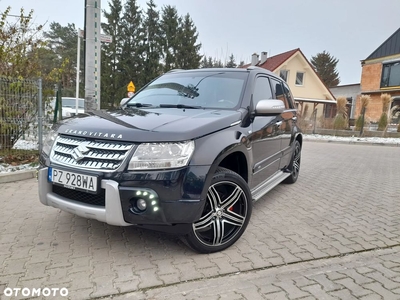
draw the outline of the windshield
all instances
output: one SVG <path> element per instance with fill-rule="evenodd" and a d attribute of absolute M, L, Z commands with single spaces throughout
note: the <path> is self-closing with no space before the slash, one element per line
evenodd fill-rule
<path fill-rule="evenodd" d="M 133 105 L 136 103 L 166 107 L 167 104 L 171 107 L 175 105 L 180 107 L 187 106 L 206 108 L 235 108 L 239 103 L 247 76 L 247 72 L 221 72 L 202 72 L 167 74 L 159 78 L 153 82 L 143 90 L 136 94 L 128 103 L 128 105 Z"/>
<path fill-rule="evenodd" d="M 75 108 L 76 106 L 76 99 L 72 98 L 67 99 L 63 98 L 62 101 L 62 106 L 65 107 L 71 107 Z M 78 108 L 84 108 L 84 100 L 82 99 L 78 99 Z"/>

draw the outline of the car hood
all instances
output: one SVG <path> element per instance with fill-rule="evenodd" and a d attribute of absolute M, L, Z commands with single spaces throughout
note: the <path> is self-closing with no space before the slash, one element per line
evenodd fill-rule
<path fill-rule="evenodd" d="M 59 133 L 70 135 L 103 139 L 108 140 L 130 141 L 137 142 L 162 142 L 191 140 L 220 130 L 228 127 L 241 119 L 241 112 L 229 110 L 197 109 L 155 108 L 142 109 L 134 108 L 130 108 L 125 110 L 107 111 L 97 111 L 87 114 L 80 115 L 76 117 L 64 120 L 60 125 L 58 129 Z"/>

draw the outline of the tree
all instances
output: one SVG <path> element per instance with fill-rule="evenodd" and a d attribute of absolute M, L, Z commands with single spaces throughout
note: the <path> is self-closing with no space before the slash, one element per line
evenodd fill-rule
<path fill-rule="evenodd" d="M 179 57 L 178 67 L 184 69 L 192 69 L 199 68 L 202 57 L 199 53 L 201 47 L 201 43 L 197 43 L 198 35 L 197 29 L 192 20 L 189 14 L 186 14 L 181 21 L 179 33 L 179 43 L 180 41 L 179 50 L 176 57 Z"/>
<path fill-rule="evenodd" d="M 126 93 L 126 86 L 132 80 L 138 89 L 146 83 L 143 70 L 144 68 L 144 45 L 146 37 L 145 30 L 143 26 L 143 17 L 142 12 L 136 0 L 130 0 L 125 2 L 122 23 L 122 45 L 120 70 L 121 74 L 121 81 L 123 82 L 124 86 L 122 90 Z"/>
<path fill-rule="evenodd" d="M 213 68 L 213 60 L 211 56 L 207 57 L 204 55 L 202 60 L 200 64 L 200 67 L 203 68 Z"/>
<path fill-rule="evenodd" d="M 45 45 L 40 37 L 42 26 L 35 26 L 32 21 L 33 19 L 33 13 L 32 9 L 27 15 L 21 8 L 19 17 L 10 22 L 9 19 L 13 18 L 10 14 L 11 7 L 7 7 L 5 11 L 0 14 L 0 149 L 11 149 L 14 144 L 34 120 L 37 115 L 37 83 L 35 79 L 40 76 L 39 59 L 38 55 L 39 49 Z"/>
<path fill-rule="evenodd" d="M 123 35 L 122 17 L 123 11 L 121 0 L 111 0 L 109 3 L 110 12 L 104 11 L 104 16 L 108 23 L 102 23 L 102 28 L 105 34 L 112 36 L 112 42 L 108 44 L 104 44 L 102 47 L 101 76 L 101 97 L 102 107 L 112 107 L 119 103 L 120 100 L 125 97 L 124 92 L 124 88 L 129 81 L 124 82 L 121 72 L 122 67 L 121 65 L 123 41 L 122 37 Z"/>
<path fill-rule="evenodd" d="M 20 15 L 15 22 L 9 22 L 8 20 L 11 8 L 9 6 L 4 12 L 0 14 L 0 76 L 22 77 L 25 78 L 37 76 L 39 75 L 38 58 L 38 49 L 44 46 L 44 42 L 39 38 L 43 27 L 42 25 L 36 26 L 32 23 L 33 15 L 33 9 L 27 15 L 22 7 Z"/>
<path fill-rule="evenodd" d="M 336 68 L 337 64 L 340 61 L 329 54 L 329 52 L 324 51 L 321 53 L 319 53 L 311 58 L 311 63 L 321 79 L 325 84 L 328 88 L 337 86 L 340 82 L 339 74 Z"/>
<path fill-rule="evenodd" d="M 162 42 L 160 22 L 159 17 L 159 13 L 156 9 L 157 7 L 153 0 L 150 0 L 147 4 L 146 16 L 142 26 L 146 29 L 145 35 L 144 50 L 144 69 L 142 70 L 144 77 L 145 84 L 161 74 L 161 66 L 160 62 L 162 55 Z"/>
<path fill-rule="evenodd" d="M 235 61 L 234 55 L 232 53 L 231 56 L 230 55 L 229 60 L 226 65 L 226 68 L 236 68 L 237 66 L 236 62 Z"/>
<path fill-rule="evenodd" d="M 213 68 L 223 68 L 224 66 L 221 60 L 219 59 L 214 58 L 213 64 Z"/>
<path fill-rule="evenodd" d="M 163 69 L 165 73 L 166 72 L 177 67 L 178 63 L 177 54 L 179 51 L 179 42 L 178 38 L 179 30 L 179 24 L 181 23 L 181 19 L 178 17 L 178 13 L 176 8 L 170 5 L 167 5 L 162 8 L 161 24 L 162 38 L 162 44 L 164 56 L 164 65 Z"/>
<path fill-rule="evenodd" d="M 74 24 L 68 24 L 67 26 L 63 26 L 55 21 L 50 24 L 50 30 L 44 33 L 47 42 L 47 46 L 55 53 L 58 58 L 55 68 L 63 65 L 62 72 L 58 74 L 60 76 L 59 80 L 63 88 L 63 96 L 75 96 L 77 64 L 77 30 Z M 84 67 L 82 63 L 80 70 L 83 71 Z M 81 49 L 81 55 L 83 55 L 83 46 Z"/>

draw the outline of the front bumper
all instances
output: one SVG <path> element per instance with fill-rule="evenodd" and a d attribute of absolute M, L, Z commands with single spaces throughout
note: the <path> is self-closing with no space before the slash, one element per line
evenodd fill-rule
<path fill-rule="evenodd" d="M 40 201 L 45 205 L 52 206 L 85 218 L 95 219 L 108 224 L 118 226 L 141 225 L 149 227 L 153 226 L 157 229 L 164 230 L 158 225 L 190 224 L 199 219 L 205 202 L 201 200 L 201 195 L 205 185 L 205 177 L 210 167 L 200 167 L 183 169 L 179 171 L 141 174 L 126 173 L 106 178 L 102 177 L 100 186 L 104 195 L 104 202 L 100 205 L 94 205 L 78 201 L 72 197 L 63 196 L 56 192 L 52 183 L 48 181 L 48 168 L 44 167 L 38 171 Z M 132 209 L 132 200 L 138 190 L 149 190 L 158 195 L 156 212 L 152 207 L 141 213 L 135 213 Z"/>
<path fill-rule="evenodd" d="M 105 207 L 100 207 L 88 204 L 84 204 L 58 195 L 52 192 L 52 183 L 47 181 L 48 167 L 39 170 L 38 174 L 39 186 L 39 198 L 42 203 L 47 206 L 52 206 L 79 216 L 86 218 L 94 219 L 111 225 L 122 226 L 134 225 L 124 221 L 118 187 L 118 183 L 112 180 L 101 180 L 101 188 L 105 189 Z"/>

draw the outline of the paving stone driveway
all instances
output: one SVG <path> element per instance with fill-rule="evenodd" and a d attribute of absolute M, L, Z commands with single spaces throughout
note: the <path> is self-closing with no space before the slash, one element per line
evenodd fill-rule
<path fill-rule="evenodd" d="M 40 204 L 37 194 L 37 184 L 34 179 L 0 185 L 0 197 L 2 206 L 0 210 L 0 296 L 5 287 L 50 287 L 68 287 L 70 299 L 108 296 L 138 291 L 131 296 L 143 297 L 145 291 L 188 281 L 200 286 L 210 278 L 223 277 L 230 278 L 240 271 L 244 277 L 253 270 L 274 271 L 272 267 L 313 263 L 343 259 L 342 255 L 382 248 L 399 258 L 400 232 L 400 147 L 390 147 L 306 142 L 303 151 L 301 174 L 297 183 L 293 185 L 280 185 L 255 204 L 251 221 L 244 235 L 234 246 L 223 252 L 209 255 L 200 255 L 191 251 L 175 237 L 133 228 L 121 228 L 106 225 L 93 220 L 87 220 Z M 395 299 L 400 298 L 400 260 L 392 259 L 379 270 L 364 283 L 377 285 L 381 291 L 388 290 Z M 291 293 L 291 285 L 298 289 L 301 285 L 294 281 L 279 290 L 270 289 L 270 294 L 284 292 L 276 299 L 319 298 L 313 292 Z M 335 283 L 347 288 L 343 292 L 331 296 L 347 299 L 346 294 L 356 298 L 362 297 L 347 286 L 355 282 L 350 275 L 348 283 Z M 397 278 L 390 287 L 382 285 L 383 279 Z M 362 295 L 379 300 L 380 294 L 376 292 Z M 238 277 L 237 284 L 243 282 L 243 278 Z M 346 280 L 347 276 L 343 275 L 339 279 Z"/>

